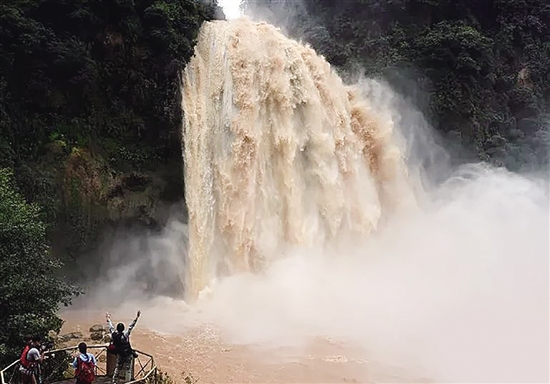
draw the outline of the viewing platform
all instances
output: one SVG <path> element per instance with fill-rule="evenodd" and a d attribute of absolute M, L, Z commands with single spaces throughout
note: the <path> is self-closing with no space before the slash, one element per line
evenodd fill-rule
<path fill-rule="evenodd" d="M 41 379 L 38 384 L 56 384 L 75 383 L 74 370 L 71 365 L 78 351 L 78 346 L 74 346 L 45 352 L 45 358 L 41 368 Z M 141 351 L 136 350 L 138 356 L 133 358 L 127 373 L 123 377 L 123 371 L 119 377 L 118 383 L 141 383 L 156 384 L 161 382 L 159 373 L 154 361 L 153 356 Z M 94 354 L 97 364 L 96 380 L 93 382 L 99 384 L 110 383 L 116 363 L 116 355 L 107 354 L 107 344 L 102 345 L 88 345 L 88 353 Z M 1 384 L 18 384 L 22 383 L 19 369 L 20 365 L 18 359 L 0 371 Z"/>

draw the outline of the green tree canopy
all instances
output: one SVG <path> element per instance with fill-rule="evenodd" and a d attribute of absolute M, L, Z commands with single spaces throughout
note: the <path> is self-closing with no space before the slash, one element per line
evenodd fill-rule
<path fill-rule="evenodd" d="M 183 179 L 180 128 L 182 115 L 179 91 L 179 74 L 191 56 L 199 28 L 205 20 L 211 20 L 218 11 L 215 1 L 183 0 L 7 0 L 0 3 L 0 167 L 13 168 L 18 189 L 27 201 L 38 203 L 45 213 L 54 254 L 69 260 L 96 249 L 105 227 L 115 226 L 123 220 L 148 222 L 160 200 L 170 203 L 181 201 L 183 194 Z"/>
<path fill-rule="evenodd" d="M 12 171 L 0 168 L 0 341 L 0 363 L 4 366 L 19 355 L 24 334 L 37 334 L 45 336 L 49 330 L 59 332 L 63 321 L 56 315 L 60 304 L 69 305 L 71 298 L 80 293 L 78 288 L 66 282 L 56 274 L 61 266 L 60 262 L 51 257 L 46 236 L 46 228 L 37 205 L 28 204 L 15 189 Z"/>

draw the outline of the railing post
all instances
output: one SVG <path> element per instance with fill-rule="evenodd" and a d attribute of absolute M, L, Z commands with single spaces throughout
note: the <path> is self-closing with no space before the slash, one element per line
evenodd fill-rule
<path fill-rule="evenodd" d="M 135 368 L 135 362 L 133 358 L 131 359 L 130 368 L 129 366 L 125 373 L 131 374 L 132 383 L 144 383 L 153 381 L 155 384 L 159 382 L 158 372 L 152 355 L 136 350 L 140 354 L 145 356 L 149 359 L 145 365 L 136 373 Z M 18 378 L 19 359 L 0 370 L 0 376 L 1 384 L 14 384 L 19 383 Z M 47 352 L 46 355 L 53 355 L 60 352 L 68 352 L 77 350 L 76 346 L 52 350 Z M 96 349 L 100 349 L 105 350 L 107 358 L 109 357 L 107 350 L 107 345 L 89 345 L 88 348 L 89 352 Z M 99 365 L 97 369 L 103 371 L 103 369 Z M 15 381 L 10 377 L 10 376 L 14 377 Z M 106 360 L 106 369 L 108 364 Z M 70 365 L 65 368 L 69 369 Z M 132 377 L 135 375 L 140 377 Z M 44 373 L 47 377 L 47 372 Z M 46 378 L 47 381 L 50 378 Z"/>

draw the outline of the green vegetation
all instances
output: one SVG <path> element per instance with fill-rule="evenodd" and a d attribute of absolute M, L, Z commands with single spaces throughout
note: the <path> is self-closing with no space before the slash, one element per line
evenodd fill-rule
<path fill-rule="evenodd" d="M 160 384 L 171 384 L 175 383 L 175 382 L 170 375 L 169 375 L 165 372 L 159 369 L 156 375 L 156 382 Z M 184 371 L 184 372 L 181 373 L 181 378 L 184 383 L 189 384 L 194 384 L 198 383 L 199 380 L 196 378 L 191 374 Z"/>
<path fill-rule="evenodd" d="M 182 200 L 183 190 L 182 171 L 179 128 L 181 119 L 178 76 L 192 54 L 198 29 L 204 20 L 213 19 L 217 6 L 193 0 L 166 1 L 162 0 L 7 0 L 0 4 L 0 167 L 14 168 L 18 186 L 26 199 L 43 207 L 56 254 L 69 260 L 94 248 L 104 227 L 126 221 L 154 225 L 153 213 L 159 201 L 175 202 Z"/>
<path fill-rule="evenodd" d="M 164 384 L 172 384 L 175 382 L 170 375 L 169 375 L 165 372 L 161 370 L 158 370 L 156 377 L 156 379 L 157 383 Z M 184 371 L 184 372 L 181 373 L 181 380 L 186 384 L 195 384 L 199 382 L 199 379 L 194 377 L 193 375 Z"/>
<path fill-rule="evenodd" d="M 257 6 L 264 7 L 269 4 L 273 13 L 268 19 L 286 26 L 290 34 L 307 40 L 334 65 L 346 71 L 355 71 L 357 67 L 364 69 L 367 75 L 385 77 L 400 93 L 409 96 L 425 114 L 433 126 L 446 137 L 460 140 L 466 147 L 473 149 L 480 159 L 487 160 L 514 170 L 548 167 L 548 157 L 550 114 L 550 3 L 546 0 L 355 0 L 329 2 L 321 0 L 306 0 L 299 2 L 279 0 L 246 0 L 247 6 L 253 9 Z M 296 16 L 289 21 L 288 14 Z"/>
<path fill-rule="evenodd" d="M 165 372 L 160 370 L 158 370 L 156 380 L 159 384 L 173 384 L 174 382 L 172 378 Z"/>
<path fill-rule="evenodd" d="M 77 288 L 65 282 L 55 275 L 61 266 L 60 262 L 50 255 L 46 233 L 46 229 L 41 212 L 37 206 L 26 203 L 22 196 L 16 192 L 11 171 L 0 168 L 0 335 L 0 364 L 4 366 L 18 356 L 22 347 L 24 334 L 34 334 L 47 335 L 50 330 L 58 332 L 63 322 L 56 314 L 59 304 L 69 305 L 71 297 L 81 292 Z"/>
<path fill-rule="evenodd" d="M 160 384 L 174 384 L 174 381 L 170 375 L 169 375 L 165 372 L 159 369 L 157 372 L 156 377 L 156 382 Z"/>

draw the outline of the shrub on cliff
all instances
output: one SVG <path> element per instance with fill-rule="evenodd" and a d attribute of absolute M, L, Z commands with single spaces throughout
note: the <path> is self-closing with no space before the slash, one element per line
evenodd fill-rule
<path fill-rule="evenodd" d="M 35 205 L 27 203 L 15 189 L 12 172 L 7 169 L 0 169 L 0 341 L 0 364 L 4 366 L 18 357 L 23 343 L 23 335 L 28 334 L 39 334 L 45 336 L 51 330 L 58 332 L 63 322 L 56 314 L 60 304 L 68 305 L 72 297 L 80 293 L 78 288 L 67 283 L 56 274 L 62 265 L 50 255 L 46 234 L 46 227 L 43 222 L 39 208 Z"/>

